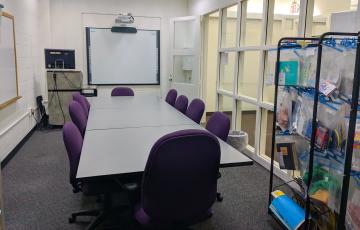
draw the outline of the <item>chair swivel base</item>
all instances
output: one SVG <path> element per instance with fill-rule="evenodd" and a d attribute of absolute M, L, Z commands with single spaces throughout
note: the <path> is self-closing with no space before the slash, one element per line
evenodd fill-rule
<path fill-rule="evenodd" d="M 111 217 L 113 213 L 118 213 L 121 211 L 130 208 L 127 206 L 121 206 L 119 207 L 115 207 L 110 209 L 104 210 L 101 211 L 91 223 L 87 226 L 86 230 L 95 230 L 98 226 L 106 221 Z M 104 226 L 102 227 L 107 229 L 110 226 Z M 110 229 L 115 229 L 112 227 L 110 227 Z"/>
<path fill-rule="evenodd" d="M 99 209 L 95 209 L 93 210 L 88 210 L 76 212 L 71 214 L 71 217 L 69 219 L 69 223 L 75 223 L 77 218 L 77 217 L 84 216 L 98 216 L 100 214 L 101 210 Z"/>
<path fill-rule="evenodd" d="M 94 210 L 84 211 L 73 213 L 69 219 L 69 223 L 73 223 L 76 222 L 76 218 L 80 216 L 95 216 L 95 217 L 87 227 L 86 230 L 94 230 L 108 218 L 113 212 L 115 213 L 121 210 L 127 209 L 130 207 L 126 206 L 114 207 L 112 205 L 112 199 L 111 194 L 104 194 L 104 201 L 103 208 Z"/>
<path fill-rule="evenodd" d="M 102 223 L 103 223 L 109 214 L 107 211 L 103 211 L 98 215 L 97 215 L 95 219 L 87 226 L 86 230 L 93 230 L 97 228 L 95 227 L 97 227 Z"/>

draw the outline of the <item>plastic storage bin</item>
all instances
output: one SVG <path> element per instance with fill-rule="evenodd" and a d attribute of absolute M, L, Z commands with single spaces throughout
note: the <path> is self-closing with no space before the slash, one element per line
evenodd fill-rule
<path fill-rule="evenodd" d="M 234 131 L 230 131 L 227 142 L 235 148 L 240 151 L 242 151 L 247 148 L 248 142 L 248 135 L 246 132 L 240 131 L 236 131 L 232 130 Z"/>

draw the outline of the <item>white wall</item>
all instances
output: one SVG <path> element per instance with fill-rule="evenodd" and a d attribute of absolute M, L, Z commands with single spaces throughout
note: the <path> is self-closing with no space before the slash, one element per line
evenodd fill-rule
<path fill-rule="evenodd" d="M 18 70 L 19 95 L 23 97 L 15 103 L 0 111 L 0 160 L 3 160 L 18 143 L 21 139 L 25 137 L 35 124 L 35 120 L 29 114 L 30 109 L 36 107 L 35 97 L 42 94 L 45 76 L 43 62 L 43 48 L 47 45 L 50 38 L 49 23 L 49 0 L 0 0 L 0 3 L 4 5 L 4 11 L 15 16 L 15 29 Z"/>
<path fill-rule="evenodd" d="M 330 29 L 331 31 L 342 32 L 357 32 L 357 24 L 356 26 L 357 12 L 355 11 L 347 11 L 349 12 L 345 12 L 333 13 L 331 16 L 331 25 Z"/>
<path fill-rule="evenodd" d="M 331 31 L 348 32 L 356 32 L 360 31 L 360 4 L 358 4 L 358 8 L 357 11 L 350 11 L 335 13 L 331 15 Z"/>
<path fill-rule="evenodd" d="M 187 14 L 187 4 L 186 0 L 169 1 L 165 0 L 148 1 L 140 0 L 40 0 L 0 0 L 0 3 L 6 7 L 3 10 L 15 16 L 16 42 L 19 83 L 19 92 L 22 98 L 10 106 L 0 111 L 0 160 L 3 160 L 14 148 L 29 132 L 35 125 L 35 120 L 30 115 L 30 109 L 35 108 L 36 104 L 35 97 L 43 94 L 46 98 L 46 81 L 44 63 L 44 48 L 54 47 L 55 48 L 71 48 L 76 49 L 77 57 L 77 69 L 86 70 L 86 63 L 84 63 L 82 19 L 81 13 L 85 12 L 108 13 L 125 13 L 130 12 L 138 16 L 160 17 L 161 21 L 161 73 L 163 89 L 166 89 L 168 82 L 168 72 L 167 59 L 168 61 L 169 21 L 169 17 L 183 16 Z M 100 90 L 99 95 L 108 93 Z M 154 88 L 154 87 L 142 87 L 145 88 Z M 159 87 L 155 87 L 157 91 Z"/>
<path fill-rule="evenodd" d="M 168 78 L 169 74 L 168 65 L 168 57 L 169 27 L 169 18 L 173 17 L 184 16 L 187 14 L 187 4 L 186 0 L 153 0 L 151 1 L 137 0 L 55 0 L 50 0 L 51 30 L 52 37 L 51 40 L 51 48 L 64 48 L 76 50 L 76 67 L 84 72 L 84 83 L 87 83 L 86 66 L 84 44 L 83 13 L 94 13 L 115 14 L 131 12 L 135 16 L 159 17 L 161 20 L 161 88 L 165 93 L 168 87 Z M 99 87 L 99 94 L 107 94 L 111 87 Z M 136 87 L 135 90 L 144 88 L 151 89 L 159 87 Z"/>
<path fill-rule="evenodd" d="M 188 4 L 189 10 L 188 9 L 189 15 L 202 15 L 207 14 L 216 10 L 220 8 L 234 4 L 235 4 L 239 1 L 235 0 L 188 0 Z"/>

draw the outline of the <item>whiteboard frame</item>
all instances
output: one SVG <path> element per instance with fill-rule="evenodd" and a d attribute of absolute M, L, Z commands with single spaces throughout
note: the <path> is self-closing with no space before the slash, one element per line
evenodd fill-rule
<path fill-rule="evenodd" d="M 161 85 L 161 55 L 160 57 L 161 50 L 161 31 L 159 30 L 155 30 L 139 29 L 137 30 L 144 31 L 153 31 L 157 32 L 157 36 L 158 56 L 158 74 L 157 72 L 158 83 L 135 83 L 131 84 L 131 83 L 127 84 L 121 83 L 99 84 L 98 84 L 90 82 L 91 74 L 91 64 L 90 49 L 91 51 L 90 37 L 89 33 L 90 29 L 108 29 L 110 30 L 112 28 L 94 27 L 85 27 L 85 31 L 86 49 L 87 69 L 87 79 L 88 85 L 92 86 L 96 85 L 103 86 L 111 86 L 122 85 L 126 86 L 133 85 L 145 86 L 150 85 Z"/>
<path fill-rule="evenodd" d="M 16 82 L 16 96 L 1 104 L 0 105 L 0 110 L 1 110 L 14 103 L 22 97 L 20 96 L 19 95 L 18 76 L 18 70 L 17 57 L 16 46 L 15 27 L 15 20 L 14 16 L 8 13 L 3 11 L 0 16 L 3 17 L 5 17 L 11 20 L 12 20 L 13 30 L 13 35 L 14 41 L 13 41 L 15 57 L 15 64 Z"/>

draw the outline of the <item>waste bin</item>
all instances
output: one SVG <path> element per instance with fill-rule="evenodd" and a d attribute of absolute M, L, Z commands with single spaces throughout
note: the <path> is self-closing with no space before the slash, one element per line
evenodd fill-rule
<path fill-rule="evenodd" d="M 229 132 L 229 134 L 227 142 L 235 148 L 240 151 L 242 151 L 247 148 L 248 142 L 248 135 L 247 133 L 242 131 L 237 131 L 233 130 Z"/>

